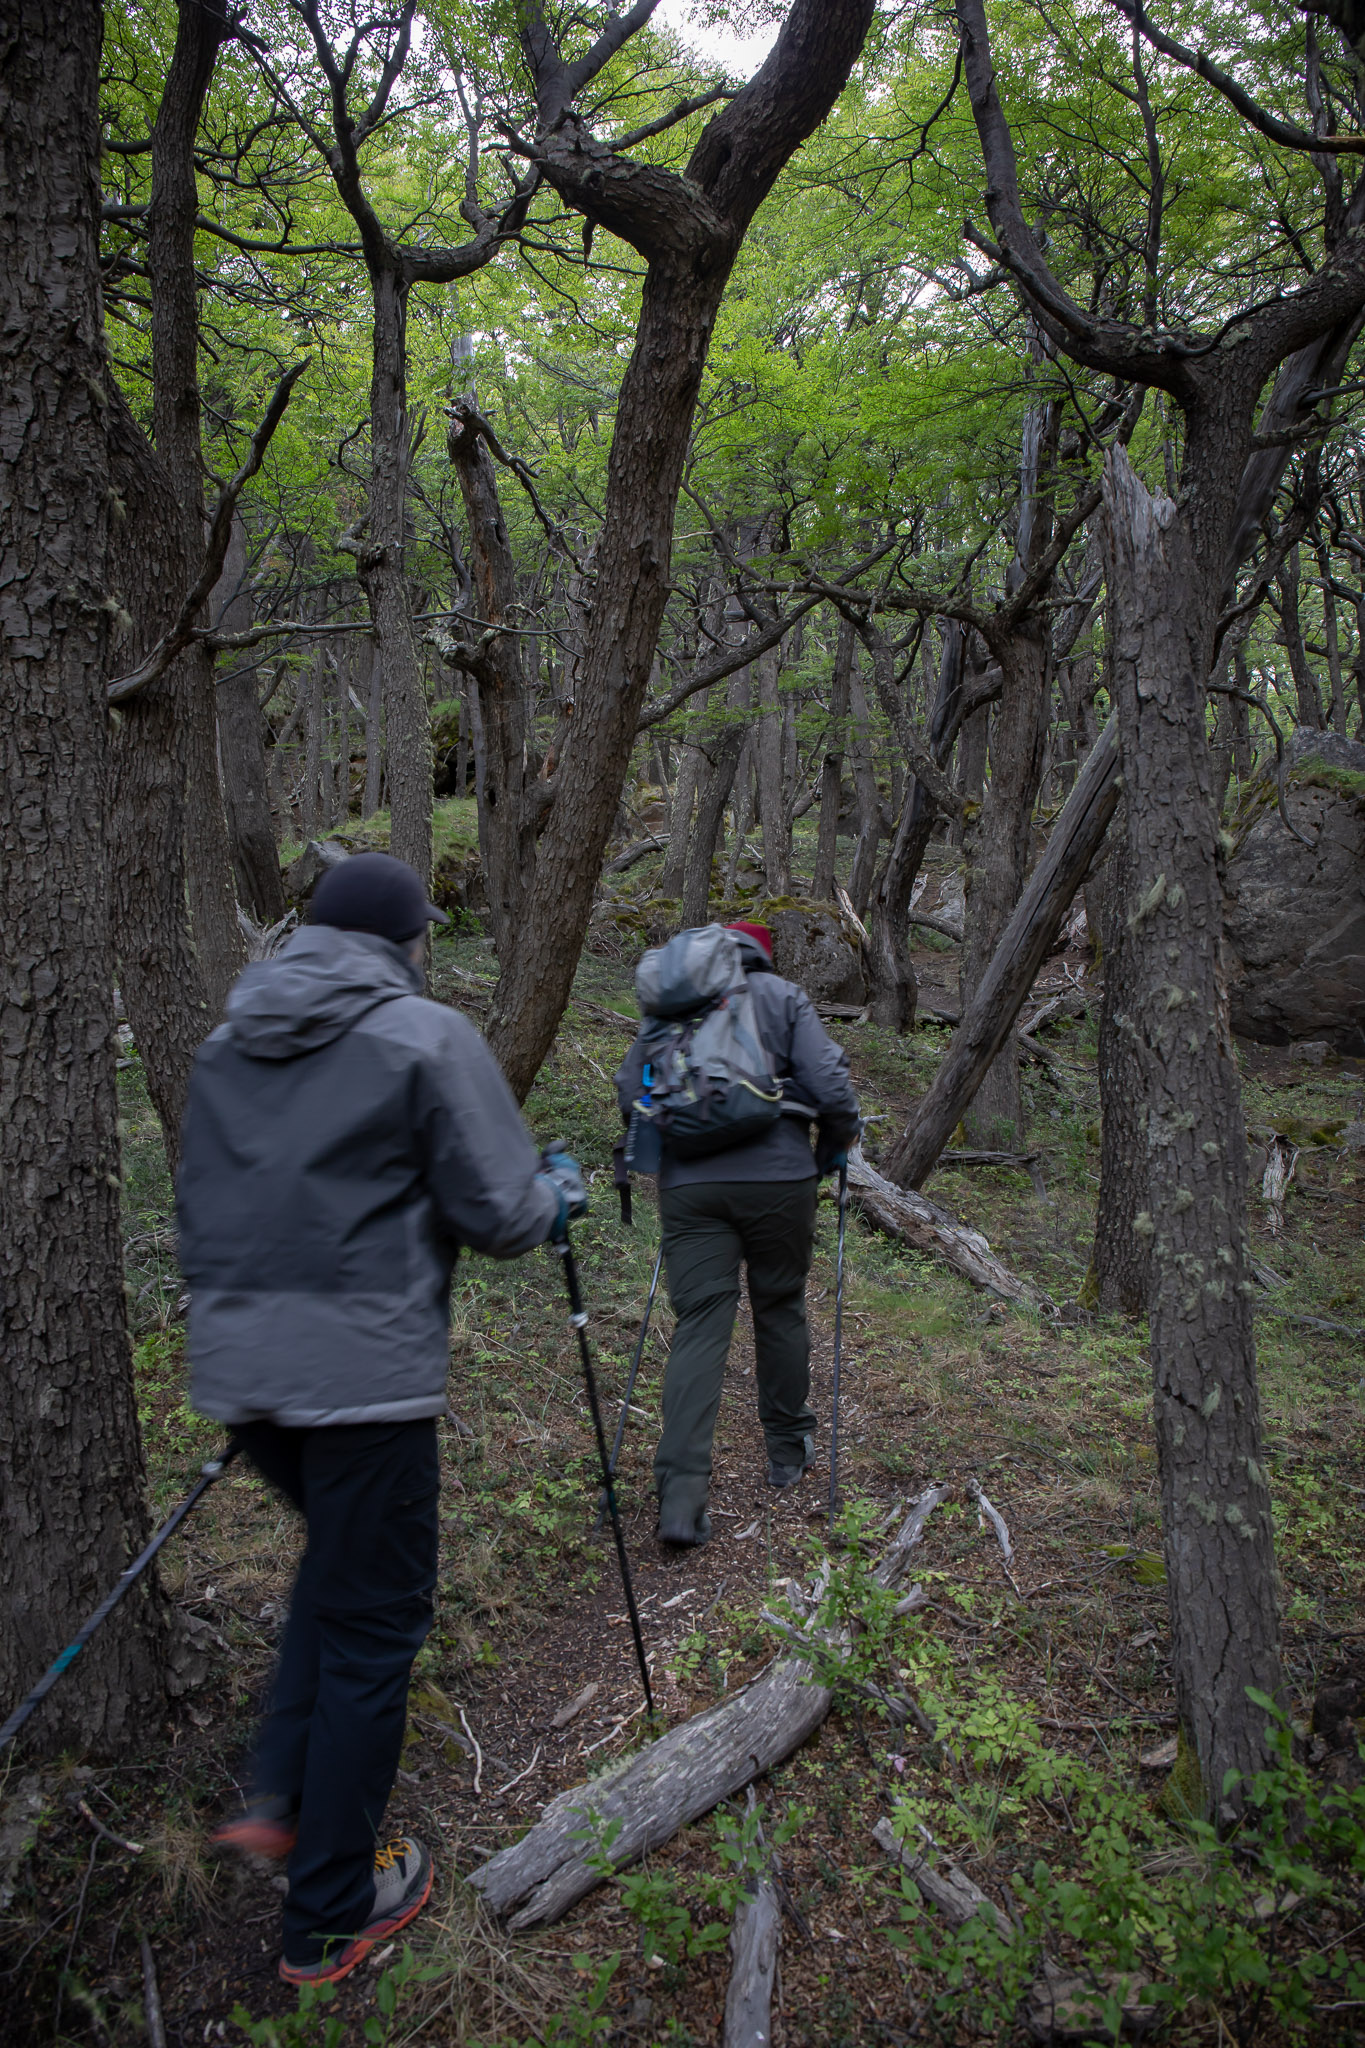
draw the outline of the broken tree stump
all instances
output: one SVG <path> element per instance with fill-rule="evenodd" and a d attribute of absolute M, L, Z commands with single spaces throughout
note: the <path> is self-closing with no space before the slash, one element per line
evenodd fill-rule
<path fill-rule="evenodd" d="M 722 2048 L 768 2048 L 771 2038 L 771 2008 L 780 1934 L 780 1907 L 774 1882 L 766 1875 L 738 1905 L 730 1940 L 732 1966 L 725 2007 Z"/>

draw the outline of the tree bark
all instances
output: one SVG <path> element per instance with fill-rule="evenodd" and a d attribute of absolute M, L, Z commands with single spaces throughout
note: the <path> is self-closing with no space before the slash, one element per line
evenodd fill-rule
<path fill-rule="evenodd" d="M 875 773 L 871 717 L 860 664 L 855 653 L 850 672 L 850 702 L 852 722 L 852 773 L 856 806 L 855 847 L 849 886 L 849 897 L 860 920 L 866 917 L 875 871 L 877 849 L 881 832 L 881 808 Z"/>
<path fill-rule="evenodd" d="M 696 821 L 688 849 L 681 909 L 682 929 L 698 928 L 707 921 L 713 862 L 727 804 L 732 791 L 746 735 L 746 726 L 735 716 L 726 723 L 717 722 L 708 750 L 708 764 L 698 803 Z M 727 710 L 734 714 L 748 706 L 747 671 L 740 670 L 731 680 L 727 694 Z"/>
<path fill-rule="evenodd" d="M 689 739 L 680 745 L 680 757 L 671 809 L 669 846 L 660 880 L 660 895 L 667 900 L 680 899 L 684 888 L 687 856 L 691 841 L 693 814 L 698 790 L 705 768 L 705 756 L 701 747 Z"/>
<path fill-rule="evenodd" d="M 365 735 L 366 767 L 362 815 L 369 818 L 381 807 L 383 795 L 383 681 L 382 658 L 377 639 L 372 643 L 367 694 Z M 458 795 L 464 796 L 467 771 L 467 706 L 462 703 L 460 744 L 457 771 Z"/>
<path fill-rule="evenodd" d="M 235 670 L 217 684 L 218 727 L 224 791 L 237 895 L 260 925 L 271 926 L 285 917 L 286 909 L 269 799 L 263 721 L 259 704 L 257 671 L 228 655 L 229 667 Z M 224 631 L 247 631 L 251 624 L 252 605 L 244 586 L 247 572 L 246 532 L 236 521 L 220 583 L 210 601 L 210 613 Z"/>
<path fill-rule="evenodd" d="M 504 964 L 518 939 L 526 890 L 534 870 L 536 813 L 529 800 L 527 710 L 527 684 L 517 635 L 511 632 L 491 638 L 473 670 L 473 683 L 479 694 L 485 764 L 478 806 L 479 837 L 495 950 Z M 516 602 L 516 573 L 490 454 L 480 430 L 481 420 L 472 405 L 458 401 L 451 409 L 447 445 L 460 486 L 469 533 L 469 558 L 477 615 L 490 627 L 504 624 Z"/>
<path fill-rule="evenodd" d="M 962 1016 L 947 1053 L 905 1132 L 886 1161 L 888 1175 L 903 1187 L 920 1188 L 970 1104 L 984 1074 L 1013 1029 L 1018 1012 L 1103 839 L 1118 799 L 1117 729 L 1112 717 L 1083 767 L 994 954 Z"/>
<path fill-rule="evenodd" d="M 771 53 L 746 88 L 706 125 L 682 178 L 616 156 L 591 137 L 568 107 L 576 75 L 550 48 L 543 19 L 535 9 L 525 37 L 537 79 L 546 176 L 571 206 L 630 241 L 648 261 L 636 341 L 618 399 L 593 597 L 572 724 L 527 906 L 521 944 L 495 995 L 487 1034 L 515 1092 L 524 1097 L 545 1055 L 569 997 L 600 867 L 632 750 L 668 590 L 675 505 L 711 331 L 729 274 L 751 218 L 785 163 L 830 111 L 862 47 L 872 14 L 871 0 L 795 0 Z"/>
<path fill-rule="evenodd" d="M 838 828 L 842 799 L 842 782 L 845 740 L 849 711 L 850 681 L 856 646 L 855 631 L 850 621 L 840 615 L 831 687 L 830 720 L 822 771 L 816 863 L 811 886 L 812 897 L 818 901 L 832 901 L 836 871 Z"/>
<path fill-rule="evenodd" d="M 120 989 L 173 1174 L 178 1163 L 180 1129 L 193 1056 L 212 1023 L 187 914 L 184 664 L 177 664 L 110 714 L 111 795 L 109 820 L 111 912 Z M 115 510 L 107 566 L 109 587 L 133 621 L 130 635 L 119 643 L 111 658 L 126 668 L 149 652 L 172 621 L 191 573 L 182 512 L 164 468 L 111 379 L 108 385 L 108 446 Z"/>
<path fill-rule="evenodd" d="M 913 889 L 931 835 L 938 808 L 918 777 L 908 787 L 894 839 L 876 889 L 869 922 L 870 1018 L 875 1022 L 902 1033 L 912 1028 L 917 1004 L 917 984 L 908 953 L 908 920 Z M 966 632 L 958 623 L 945 621 L 934 703 L 930 718 L 929 749 L 937 766 L 943 766 L 951 749 L 963 684 Z"/>
<path fill-rule="evenodd" d="M 1263 1463 L 1251 1304 L 1254 1284 L 1245 1232 L 1245 1138 L 1224 978 L 1218 822 L 1212 805 L 1203 688 L 1222 585 L 1220 553 L 1201 543 L 1197 514 L 1147 492 L 1120 449 L 1106 457 L 1103 523 L 1130 865 L 1126 910 L 1134 945 L 1132 1013 L 1143 1082 L 1150 1206 L 1138 1220 L 1151 1245 L 1150 1339 L 1177 1700 L 1182 1724 L 1192 1739 L 1209 1808 L 1222 1819 L 1227 1771 L 1253 1772 L 1266 1763 L 1265 1712 L 1248 1701 L 1247 1687 L 1283 1699 L 1269 1491 Z M 1188 411 L 1186 470 L 1217 477 L 1229 437 L 1225 419 Z"/>
<path fill-rule="evenodd" d="M 758 657 L 755 664 L 759 717 L 755 731 L 758 799 L 767 890 L 772 896 L 787 896 L 791 888 L 792 819 L 784 798 L 782 707 L 778 691 L 781 651 L 776 646 Z"/>
<path fill-rule="evenodd" d="M 1299 548 L 1296 544 L 1290 550 L 1277 580 L 1280 602 L 1279 608 L 1283 637 L 1296 694 L 1297 722 L 1300 726 L 1320 731 L 1324 726 L 1320 687 L 1309 663 L 1303 637 L 1299 607 L 1301 561 Z"/>
<path fill-rule="evenodd" d="M 1149 1209 L 1146 1149 L 1142 1115 L 1143 1079 L 1133 1008 L 1137 998 L 1137 958 L 1135 936 L 1128 920 L 1132 900 L 1131 865 L 1126 838 L 1126 819 L 1114 830 L 1117 843 L 1110 858 L 1104 893 L 1105 914 L 1102 939 L 1103 981 L 1099 1031 L 1098 1062 L 1102 1122 L 1100 1184 L 1092 1257 L 1094 1297 L 1100 1308 L 1135 1318 L 1147 1307 L 1151 1236 L 1137 1220 Z"/>
<path fill-rule="evenodd" d="M 722 2048 L 767 2048 L 771 2041 L 771 2008 L 781 1928 L 781 1909 L 775 1885 L 765 1872 L 742 1897 L 736 1911 L 730 1941 L 731 1975 L 728 1983 L 722 2035 Z"/>
<path fill-rule="evenodd" d="M 152 188 L 147 220 L 147 261 L 150 284 L 154 439 L 185 520 L 187 554 L 195 563 L 203 556 L 204 516 L 194 239 L 198 202 L 193 152 L 200 112 L 228 25 L 225 0 L 180 0 L 176 41 L 152 136 Z M 213 654 L 198 644 L 181 656 L 173 700 L 184 707 L 187 785 L 187 863 L 191 921 L 212 1023 L 220 1015 L 227 991 L 246 958 L 236 912 L 229 841 L 219 772 Z"/>
<path fill-rule="evenodd" d="M 110 497 L 98 236 L 100 8 L 90 0 L 28 0 L 9 9 L 0 64 L 0 376 L 6 395 L 0 442 L 0 906 L 6 968 L 0 990 L 0 1310 L 6 1365 L 0 1377 L 0 1552 L 6 1561 L 0 1695 L 12 1703 L 33 1685 L 146 1538 L 145 1480 L 132 1379 L 121 1257 L 111 915 L 105 830 L 109 771 L 105 691 Z M 23 1740 L 49 1758 L 71 1749 L 111 1755 L 142 1747 L 166 1700 L 167 1616 L 151 1574 L 82 1656 L 80 1679 L 56 1691 Z"/>

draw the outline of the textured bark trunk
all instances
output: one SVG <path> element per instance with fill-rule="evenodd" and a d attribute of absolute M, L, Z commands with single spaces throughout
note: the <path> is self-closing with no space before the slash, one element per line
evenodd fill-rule
<path fill-rule="evenodd" d="M 1094 857 L 1102 845 L 1118 796 L 1117 731 L 1112 718 L 1086 761 L 992 959 L 962 1017 L 946 1056 L 887 1163 L 887 1173 L 902 1186 L 918 1188 L 931 1172 L 951 1134 L 968 1109 L 984 1075 L 1012 1030 L 1021 1006 Z"/>
<path fill-rule="evenodd" d="M 368 818 L 380 809 L 383 798 L 383 674 L 381 653 L 376 640 L 372 646 L 366 704 L 366 726 L 365 730 L 366 770 L 363 805 L 363 815 Z M 462 702 L 461 733 L 457 777 L 459 795 L 464 796 L 467 771 L 467 706 Z"/>
<path fill-rule="evenodd" d="M 855 847 L 849 887 L 850 898 L 859 918 L 865 918 L 875 872 L 877 851 L 882 827 L 881 810 L 875 772 L 871 717 L 860 663 L 855 653 L 850 675 L 850 701 L 852 728 L 852 776 L 855 794 Z"/>
<path fill-rule="evenodd" d="M 857 642 L 852 623 L 840 616 L 832 678 L 829 734 L 822 768 L 818 844 L 810 894 L 817 901 L 832 901 L 836 871 L 838 826 L 841 808 L 844 747 L 849 711 L 850 683 Z"/>
<path fill-rule="evenodd" d="M 524 1097 L 547 1051 L 569 996 L 603 856 L 629 761 L 668 593 L 674 512 L 710 336 L 729 274 L 751 218 L 786 162 L 831 109 L 862 47 L 872 15 L 871 0 L 795 0 L 769 57 L 745 90 L 705 127 L 683 179 L 669 180 L 651 167 L 600 165 L 586 153 L 558 95 L 566 67 L 545 65 L 541 132 L 547 143 L 546 176 L 577 207 L 632 238 L 648 257 L 635 345 L 619 394 L 609 462 L 603 523 L 594 558 L 595 588 L 580 670 L 572 726 L 526 909 L 522 941 L 495 994 L 487 1035 L 518 1097 Z"/>
<path fill-rule="evenodd" d="M 386 751 L 392 853 L 415 868 L 425 885 L 430 885 L 433 769 L 429 712 L 424 679 L 412 630 L 404 554 L 410 438 L 406 402 L 406 288 L 396 263 L 386 262 L 370 269 L 373 310 L 368 531 L 357 551 L 357 569 L 374 625 L 382 670 L 385 699 Z"/>
<path fill-rule="evenodd" d="M 1126 842 L 1126 821 L 1121 818 L 1115 829 L 1116 845 L 1107 865 L 1103 935 L 1103 985 L 1099 1033 L 1098 1063 L 1102 1119 L 1100 1185 L 1092 1258 L 1094 1299 L 1102 1309 L 1136 1318 L 1147 1310 L 1151 1235 L 1138 1219 L 1150 1210 L 1143 1112 L 1143 1075 L 1133 1011 L 1138 996 L 1136 939 L 1128 921 L 1132 900 L 1131 861 Z"/>
<path fill-rule="evenodd" d="M 1146 492 L 1121 450 L 1110 450 L 1105 469 L 1104 528 L 1130 867 L 1126 912 L 1134 942 L 1132 1013 L 1143 1083 L 1150 1204 L 1139 1222 L 1151 1244 L 1150 1334 L 1177 1700 L 1183 1726 L 1192 1740 L 1210 1810 L 1223 1816 L 1225 1772 L 1253 1772 L 1266 1763 L 1265 1714 L 1246 1697 L 1249 1686 L 1279 1700 L 1283 1695 L 1269 1493 L 1263 1464 L 1251 1305 L 1254 1284 L 1245 1233 L 1245 1139 L 1224 979 L 1218 822 L 1212 805 L 1203 684 L 1221 593 L 1221 552 L 1210 547 L 1193 514 Z M 1186 475 L 1220 479 L 1231 434 L 1223 419 L 1187 412 Z"/>
<path fill-rule="evenodd" d="M 696 797 L 706 764 L 705 755 L 698 745 L 687 742 L 680 745 L 680 757 L 671 808 L 669 845 L 660 881 L 660 895 L 669 900 L 680 899 L 683 891 Z"/>
<path fill-rule="evenodd" d="M 1347 712 L 1336 597 L 1332 584 L 1330 548 L 1323 542 L 1319 542 L 1315 550 L 1321 589 L 1324 632 L 1330 687 L 1330 705 L 1329 720 L 1332 730 L 1344 737 L 1347 733 Z M 1245 719 L 1247 707 L 1230 705 L 1229 710 L 1239 709 Z"/>
<path fill-rule="evenodd" d="M 731 800 L 733 828 L 722 893 L 727 899 L 733 897 L 737 886 L 738 870 L 754 818 L 756 803 L 756 737 L 752 726 L 745 736 L 737 766 Z"/>
<path fill-rule="evenodd" d="M 1041 621 L 1024 620 L 1011 634 L 999 636 L 993 649 L 1003 668 L 1002 693 L 991 724 L 990 783 L 967 847 L 969 866 L 961 981 L 964 1011 L 979 987 L 1021 893 L 1028 870 L 1032 816 L 1041 781 L 1047 724 L 1049 671 L 1046 631 Z M 1007 1042 L 976 1095 L 966 1122 L 972 1143 L 1010 1148 L 1023 1133 L 1023 1115 L 1017 1051 Z"/>
<path fill-rule="evenodd" d="M 932 831 L 938 809 L 918 778 L 909 784 L 893 843 L 875 892 L 869 926 L 870 1014 L 872 1021 L 902 1033 L 913 1027 L 917 1000 L 917 982 L 908 954 L 908 919 L 913 889 Z M 935 763 L 942 767 L 951 749 L 963 681 L 966 635 L 963 627 L 945 620 L 928 741 Z"/>
<path fill-rule="evenodd" d="M 708 751 L 709 759 L 699 798 L 695 825 L 688 850 L 682 898 L 681 921 L 684 930 L 699 927 L 707 921 L 713 861 L 720 836 L 725 808 L 730 798 L 746 736 L 746 727 L 736 720 L 717 728 Z M 749 689 L 746 671 L 741 671 L 730 681 L 726 708 L 735 713 L 747 705 Z"/>
<path fill-rule="evenodd" d="M 147 223 L 147 260 L 150 285 L 154 438 L 185 520 L 187 553 L 196 563 L 203 550 L 204 518 L 194 234 L 198 203 L 193 153 L 199 115 L 227 27 L 226 0 L 179 0 L 176 42 L 152 136 L 152 187 Z M 173 700 L 184 707 L 188 892 L 194 938 L 212 1022 L 220 1015 L 226 992 L 246 959 L 236 911 L 228 833 L 219 771 L 213 655 L 196 645 L 178 661 Z"/>
<path fill-rule="evenodd" d="M 110 889 L 119 986 L 173 1173 L 178 1162 L 179 1135 L 193 1055 L 212 1022 L 189 926 L 187 898 L 185 729 L 179 697 L 185 670 L 178 664 L 111 714 Z M 132 639 L 119 644 L 111 658 L 128 667 L 147 653 L 171 623 L 191 573 L 182 514 L 166 472 L 115 386 L 108 385 L 108 441 L 112 488 L 120 509 L 110 533 L 108 583 L 134 621 Z"/>
<path fill-rule="evenodd" d="M 303 764 L 300 803 L 303 836 L 307 839 L 317 836 L 322 824 L 320 798 L 323 752 L 325 646 L 320 638 L 314 645 L 307 669 L 299 685 L 305 694 Z"/>
<path fill-rule="evenodd" d="M 495 950 L 505 966 L 520 931 L 525 897 L 535 866 L 535 815 L 529 802 L 527 687 L 518 638 L 512 632 L 491 640 L 473 680 L 479 696 L 484 748 L 484 769 L 478 807 L 479 837 Z M 469 534 L 469 559 L 477 613 L 489 626 L 504 624 L 516 602 L 516 573 L 490 454 L 478 429 L 473 409 L 458 402 L 452 410 L 447 446 L 460 486 Z"/>
<path fill-rule="evenodd" d="M 218 728 L 224 792 L 237 893 L 258 923 L 269 926 L 284 918 L 286 911 L 269 799 L 263 720 L 259 706 L 257 670 L 244 666 L 217 684 Z M 246 533 L 240 522 L 236 522 L 219 586 L 210 601 L 210 613 L 226 631 L 246 631 L 251 626 L 252 606 L 244 587 L 247 570 Z M 237 668 L 237 660 L 229 654 L 229 668 Z"/>
<path fill-rule="evenodd" d="M 776 646 L 757 658 L 755 667 L 760 715 L 755 734 L 759 815 L 761 822 L 766 885 L 770 894 L 783 897 L 791 892 L 792 819 L 784 795 L 782 707 L 778 691 L 780 652 Z"/>
<path fill-rule="evenodd" d="M 959 737 L 957 752 L 956 787 L 965 800 L 979 806 L 984 795 L 992 706 L 986 703 L 965 721 Z M 951 835 L 953 844 L 962 849 L 972 830 L 972 817 L 954 821 Z"/>
<path fill-rule="evenodd" d="M 1320 687 L 1308 660 L 1300 621 L 1299 600 L 1301 562 L 1298 545 L 1290 550 L 1277 582 L 1280 599 L 1280 617 L 1285 646 L 1296 694 L 1297 722 L 1301 726 L 1320 731 L 1324 725 Z"/>
<path fill-rule="evenodd" d="M 0 350 L 6 396 L 0 444 L 0 922 L 6 969 L 0 1000 L 0 1325 L 6 1334 L 0 1386 L 0 1553 L 5 1560 L 0 1696 L 12 1704 L 35 1682 L 146 1538 L 145 1476 L 138 1432 L 123 1287 L 112 989 L 114 967 L 105 821 L 109 771 L 105 690 L 110 492 L 98 250 L 100 8 L 90 0 L 27 0 L 8 10 L 0 75 Z M 166 1702 L 167 1612 L 150 1575 L 83 1655 L 78 1679 L 55 1692 L 23 1739 L 29 1751 L 53 1758 L 66 1750 L 113 1754 L 143 1747 Z"/>

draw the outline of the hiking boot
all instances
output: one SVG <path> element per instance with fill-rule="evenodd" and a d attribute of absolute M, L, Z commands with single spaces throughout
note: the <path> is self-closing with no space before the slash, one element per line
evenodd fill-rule
<path fill-rule="evenodd" d="M 272 1859 L 284 1859 L 293 1850 L 297 1835 L 297 1810 L 293 1801 L 285 1795 L 263 1795 L 246 1800 L 241 1813 L 222 1823 L 209 1837 L 213 1844 Z"/>
<path fill-rule="evenodd" d="M 430 1856 L 416 1840 L 399 1836 L 377 1851 L 374 1864 L 375 1896 L 371 1918 L 354 1938 L 337 1937 L 337 1944 L 322 1961 L 294 1963 L 283 1957 L 278 1968 L 281 1979 L 292 1984 L 335 1983 L 353 1971 L 376 1945 L 397 1933 L 414 1919 L 428 1901 L 433 1883 L 433 1866 Z"/>
<path fill-rule="evenodd" d="M 672 1482 L 661 1492 L 657 1533 L 660 1541 L 680 1547 L 700 1547 L 708 1541 L 712 1532 L 706 1507 L 709 1490 L 705 1481 L 681 1479 Z"/>
<path fill-rule="evenodd" d="M 767 1477 L 768 1484 L 776 1488 L 783 1489 L 794 1485 L 814 1461 L 815 1449 L 813 1436 L 808 1435 L 803 1438 L 803 1454 L 798 1462 L 794 1461 L 791 1452 L 784 1450 L 779 1456 L 769 1455 Z"/>

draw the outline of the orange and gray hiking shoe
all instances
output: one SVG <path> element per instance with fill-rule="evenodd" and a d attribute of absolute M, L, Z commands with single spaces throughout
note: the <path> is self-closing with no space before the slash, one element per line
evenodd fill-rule
<path fill-rule="evenodd" d="M 214 1844 L 273 1859 L 284 1859 L 293 1850 L 297 1836 L 297 1811 L 292 1801 L 282 1795 L 264 1795 L 248 1800 L 239 1814 L 222 1823 L 209 1837 Z"/>
<path fill-rule="evenodd" d="M 293 1984 L 338 1982 L 356 1968 L 375 1946 L 408 1925 L 426 1905 L 433 1885 L 433 1864 L 426 1850 L 412 1838 L 398 1837 L 379 1849 L 374 1859 L 375 1897 L 372 1917 L 354 1938 L 338 1938 L 338 1943 L 322 1961 L 294 1963 L 283 1957 L 278 1970 L 283 1981 Z"/>

